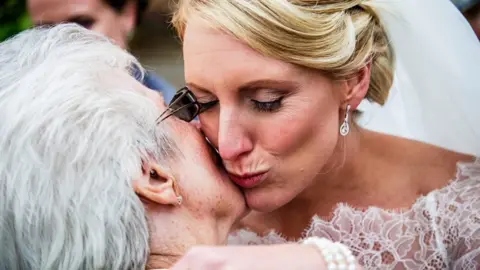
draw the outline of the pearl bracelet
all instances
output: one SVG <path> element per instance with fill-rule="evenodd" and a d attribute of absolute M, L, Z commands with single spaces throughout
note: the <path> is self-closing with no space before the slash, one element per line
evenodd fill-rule
<path fill-rule="evenodd" d="M 344 245 L 340 243 L 336 243 L 324 238 L 315 237 L 311 237 L 306 239 L 301 243 L 308 245 L 312 245 L 316 247 L 323 257 L 327 265 L 327 270 L 356 270 L 356 260 L 351 251 Z"/>

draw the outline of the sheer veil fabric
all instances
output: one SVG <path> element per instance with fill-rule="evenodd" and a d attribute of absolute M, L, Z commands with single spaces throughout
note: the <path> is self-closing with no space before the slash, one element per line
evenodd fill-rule
<path fill-rule="evenodd" d="M 480 99 L 480 44 L 471 27 L 463 16 L 449 0 L 365 0 L 362 5 L 375 11 L 386 28 L 396 55 L 396 69 L 394 85 L 386 104 L 382 107 L 364 100 L 359 109 L 364 112 L 359 119 L 359 124 L 368 129 L 417 140 L 467 154 L 480 156 Z"/>

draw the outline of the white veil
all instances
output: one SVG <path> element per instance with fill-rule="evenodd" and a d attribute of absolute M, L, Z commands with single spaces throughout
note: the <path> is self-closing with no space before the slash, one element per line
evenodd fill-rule
<path fill-rule="evenodd" d="M 394 85 L 386 105 L 382 107 L 365 101 L 359 109 L 364 112 L 359 120 L 359 124 L 369 129 L 422 141 L 460 152 L 480 156 L 480 43 L 465 18 L 449 0 L 363 0 L 362 5 L 372 8 L 378 15 L 386 28 L 395 52 L 397 61 Z"/>

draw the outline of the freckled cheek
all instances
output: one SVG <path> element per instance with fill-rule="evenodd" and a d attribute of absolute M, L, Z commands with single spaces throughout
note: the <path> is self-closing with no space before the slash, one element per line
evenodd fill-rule
<path fill-rule="evenodd" d="M 207 175 L 204 174 L 203 169 L 200 169 L 197 165 L 190 162 L 182 162 L 182 166 L 176 166 L 171 169 L 178 173 L 177 174 L 179 187 L 179 191 L 184 198 L 186 200 L 190 203 L 193 208 L 198 209 L 199 206 L 197 202 L 203 200 L 209 199 L 208 193 L 209 194 L 211 193 L 208 190 L 212 188 L 210 180 Z M 189 157 L 185 157 L 186 159 L 190 159 Z"/>
<path fill-rule="evenodd" d="M 190 174 L 190 181 L 188 181 L 188 187 L 184 190 L 185 196 L 188 196 L 189 209 L 194 217 L 199 220 L 213 216 L 217 212 L 224 207 L 225 201 L 229 201 L 224 195 L 231 195 L 231 192 L 226 192 L 228 191 L 224 185 L 224 183 L 217 182 L 213 172 L 209 172 L 205 170 L 193 170 Z"/>

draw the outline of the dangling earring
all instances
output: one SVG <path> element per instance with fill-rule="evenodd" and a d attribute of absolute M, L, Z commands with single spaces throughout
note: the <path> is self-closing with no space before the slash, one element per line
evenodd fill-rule
<path fill-rule="evenodd" d="M 340 128 L 340 134 L 343 136 L 349 135 L 348 134 L 350 130 L 349 121 L 350 105 L 348 104 L 347 106 L 344 120 Z"/>

